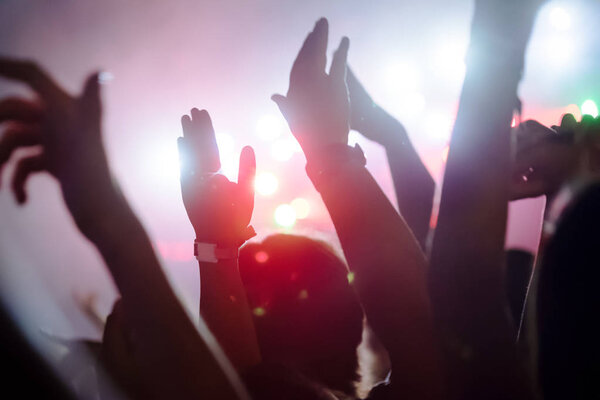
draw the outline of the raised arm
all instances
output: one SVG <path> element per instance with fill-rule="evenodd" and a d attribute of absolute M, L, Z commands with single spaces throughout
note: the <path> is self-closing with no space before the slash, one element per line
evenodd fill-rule
<path fill-rule="evenodd" d="M 375 103 L 350 69 L 348 69 L 346 78 L 350 100 L 351 117 L 350 122 L 350 128 L 359 132 L 364 136 L 382 145 L 385 149 L 397 199 L 399 211 L 421 246 L 425 250 L 435 191 L 435 182 L 429 173 L 412 144 L 406 130 L 402 124 Z"/>
<path fill-rule="evenodd" d="M 238 183 L 230 182 L 226 177 L 217 173 L 220 168 L 219 152 L 211 120 L 207 111 L 193 108 L 190 116 L 182 116 L 183 137 L 178 139 L 181 161 L 181 185 L 183 201 L 196 235 L 195 244 L 200 271 L 201 287 L 200 313 L 236 368 L 240 370 L 260 363 L 260 355 L 251 315 L 238 267 L 238 248 L 255 233 L 249 225 L 254 205 L 254 194 L 253 183 L 256 166 L 254 153 L 251 147 L 245 147 L 241 152 Z"/>
<path fill-rule="evenodd" d="M 10 121 L 13 133 L 3 136 L 0 146 L 3 162 L 7 160 L 13 151 L 23 146 L 37 145 L 41 147 L 39 154 L 21 159 L 16 166 L 12 185 L 19 204 L 27 201 L 24 187 L 26 179 L 31 173 L 45 170 L 59 180 L 65 202 L 79 229 L 97 248 L 104 259 L 122 297 L 124 312 L 136 336 L 138 367 L 158 398 L 213 398 L 232 399 L 247 398 L 244 390 L 231 367 L 206 328 L 199 334 L 179 302 L 165 277 L 147 234 L 117 187 L 109 170 L 101 135 L 101 108 L 97 75 L 92 75 L 87 81 L 81 96 L 75 97 L 68 94 L 34 64 L 0 58 L 0 76 L 27 83 L 40 98 L 35 102 L 15 98 L 3 100 L 0 110 L 3 122 Z"/>
<path fill-rule="evenodd" d="M 517 104 L 517 88 L 523 68 L 525 51 L 539 1 L 482 0 L 475 2 L 467 69 L 446 168 L 438 220 L 431 256 L 430 273 L 431 292 L 436 317 L 446 353 L 451 398 L 469 399 L 494 398 L 528 398 L 530 393 L 526 375 L 520 365 L 514 342 L 514 327 L 508 315 L 503 279 L 504 244 L 510 174 L 510 128 L 513 112 Z"/>
<path fill-rule="evenodd" d="M 321 18 L 306 39 L 292 68 L 287 96 L 273 95 L 307 158 L 307 172 L 321 195 L 334 224 L 350 268 L 354 274 L 354 282 L 370 324 L 389 352 L 393 370 L 393 388 L 395 395 L 410 398 L 440 398 L 441 386 L 425 279 L 425 259 L 412 233 L 366 169 L 361 149 L 347 147 L 350 111 L 345 79 L 349 40 L 344 38 L 334 55 L 329 74 L 325 73 L 328 28 L 327 20 Z"/>

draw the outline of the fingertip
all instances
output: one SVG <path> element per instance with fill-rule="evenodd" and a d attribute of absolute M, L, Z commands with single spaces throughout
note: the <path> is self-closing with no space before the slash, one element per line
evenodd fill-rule
<path fill-rule="evenodd" d="M 315 26 L 314 30 L 326 28 L 328 27 L 328 21 L 325 17 L 321 17 L 315 24 Z"/>

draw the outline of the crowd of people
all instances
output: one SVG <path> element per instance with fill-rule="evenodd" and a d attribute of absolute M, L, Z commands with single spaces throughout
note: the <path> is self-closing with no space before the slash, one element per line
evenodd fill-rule
<path fill-rule="evenodd" d="M 58 180 L 65 204 L 80 232 L 98 249 L 121 295 L 105 324 L 101 346 L 92 354 L 97 372 L 97 398 L 166 399 L 532 399 L 599 398 L 600 353 L 592 316 L 600 300 L 594 287 L 600 261 L 595 245 L 600 226 L 600 117 L 564 115 L 557 126 L 546 127 L 535 121 L 525 121 L 512 130 L 510 121 L 521 113 L 517 90 L 523 71 L 526 48 L 541 0 L 476 0 L 464 84 L 450 146 L 435 229 L 430 228 L 436 186 L 400 122 L 377 105 L 347 65 L 350 39 L 343 37 L 327 70 L 328 20 L 320 18 L 305 40 L 293 64 L 286 95 L 272 95 L 306 157 L 306 172 L 327 208 L 345 255 L 341 259 L 328 243 L 305 236 L 277 234 L 245 243 L 256 234 L 250 223 L 254 206 L 255 155 L 252 147 L 245 147 L 240 154 L 238 182 L 232 182 L 220 173 L 219 151 L 209 112 L 195 108 L 181 118 L 183 136 L 178 139 L 183 203 L 195 233 L 193 250 L 199 264 L 201 282 L 200 325 L 194 325 L 169 284 L 147 234 L 112 175 L 103 144 L 102 111 L 98 74 L 89 75 L 79 95 L 69 94 L 37 64 L 0 56 L 0 77 L 29 85 L 37 98 L 8 97 L 0 100 L 0 167 L 11 161 L 15 166 L 10 186 L 19 204 L 27 202 L 26 181 L 33 173 L 46 172 Z M 504 249 L 508 203 L 513 200 L 546 195 L 544 231 L 537 256 Z M 71 398 L 74 392 L 53 376 L 26 343 L 16 343 L 19 335 L 2 309 L 2 332 L 20 351 L 11 356 L 22 360 L 15 372 L 27 376 L 43 398 Z M 398 202 L 397 211 L 370 174 L 361 147 L 348 145 L 349 130 L 354 130 L 385 147 Z M 376 361 L 370 370 L 361 369 L 357 347 L 364 341 Z M 37 146 L 40 152 L 14 160 L 17 149 Z M 368 373 L 378 383 L 359 390 Z"/>

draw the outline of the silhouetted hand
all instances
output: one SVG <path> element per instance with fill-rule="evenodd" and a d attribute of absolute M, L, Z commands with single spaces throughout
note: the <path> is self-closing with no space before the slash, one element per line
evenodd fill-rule
<path fill-rule="evenodd" d="M 348 68 L 346 78 L 350 101 L 351 116 L 350 123 L 350 128 L 359 132 L 367 138 L 385 146 L 391 145 L 403 139 L 402 136 L 407 134 L 402 124 L 377 105 L 372 99 L 366 90 L 358 80 L 350 68 Z"/>
<path fill-rule="evenodd" d="M 328 35 L 328 21 L 323 17 L 316 24 L 313 31 L 308 35 L 293 65 L 290 76 L 290 85 L 286 96 L 278 95 L 273 95 L 272 99 L 276 102 L 308 159 L 316 155 L 330 144 L 347 144 L 349 129 L 350 108 L 346 83 L 346 62 L 349 44 L 348 38 L 344 37 L 335 53 L 330 67 L 329 74 L 325 73 Z"/>
<path fill-rule="evenodd" d="M 25 182 L 32 173 L 46 170 L 56 177 L 65 188 L 76 182 L 85 182 L 89 185 L 98 174 L 105 174 L 108 170 L 105 156 L 101 141 L 100 127 L 101 111 L 97 74 L 92 74 L 87 80 L 81 95 L 72 97 L 59 86 L 36 64 L 4 58 L 0 58 L 0 76 L 26 83 L 35 91 L 38 99 L 32 100 L 17 97 L 5 98 L 0 103 L 0 122 L 9 124 L 0 141 L 0 167 L 6 163 L 14 151 L 24 146 L 42 146 L 39 154 L 23 158 L 17 163 L 12 182 L 12 188 L 19 203 L 26 202 Z"/>
<path fill-rule="evenodd" d="M 545 195 L 551 195 L 557 192 L 565 180 L 575 172 L 579 155 L 578 148 L 574 142 L 574 135 L 578 125 L 574 117 L 570 114 L 566 114 L 562 119 L 560 126 L 556 126 L 552 129 L 548 128 L 533 120 L 526 121 L 517 127 L 517 146 L 515 160 L 513 167 L 513 177 L 511 187 L 511 196 L 512 200 Z"/>
<path fill-rule="evenodd" d="M 191 112 L 191 117 L 186 115 L 182 116 L 183 137 L 178 139 L 178 144 L 181 162 L 181 185 L 183 201 L 189 218 L 195 230 L 197 240 L 204 242 L 230 246 L 234 245 L 238 246 L 255 234 L 249 225 L 254 205 L 254 188 L 253 184 L 256 168 L 256 163 L 253 149 L 247 146 L 242 149 L 239 166 L 238 183 L 231 182 L 224 176 L 217 173 L 220 168 L 219 150 L 216 143 L 215 134 L 208 111 L 194 108 Z"/>

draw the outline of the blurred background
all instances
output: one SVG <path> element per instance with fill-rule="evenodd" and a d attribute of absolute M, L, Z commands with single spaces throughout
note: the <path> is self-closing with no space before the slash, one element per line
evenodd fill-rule
<path fill-rule="evenodd" d="M 321 15 L 330 19 L 330 55 L 344 34 L 350 38 L 349 64 L 375 100 L 405 125 L 413 142 L 433 176 L 440 183 L 463 76 L 472 5 L 472 0 L 385 1 L 315 0 L 282 0 L 158 1 L 154 0 L 52 1 L 0 0 L 0 54 L 37 60 L 67 89 L 76 94 L 89 73 L 103 70 L 104 137 L 113 171 L 148 231 L 175 288 L 192 315 L 197 317 L 199 296 L 198 268 L 192 254 L 193 231 L 181 202 L 176 138 L 181 135 L 180 117 L 193 107 L 206 108 L 211 114 L 219 142 L 224 174 L 236 180 L 239 152 L 244 145 L 253 145 L 257 155 L 256 204 L 252 222 L 260 238 L 277 231 L 302 233 L 337 242 L 329 216 L 304 171 L 305 159 L 270 96 L 274 93 L 285 94 L 290 68 L 303 39 Z M 0 288 L 6 301 L 18 307 L 33 331 L 59 338 L 100 338 L 101 332 L 90 314 L 107 315 L 117 294 L 98 254 L 77 231 L 63 204 L 57 183 L 47 175 L 34 176 L 28 183 L 29 203 L 19 208 L 7 188 L 12 168 L 11 163 L 4 169 L 0 200 Z M 520 91 L 525 119 L 534 118 L 546 124 L 556 124 L 564 112 L 596 114 L 600 98 L 600 27 L 600 3 L 596 0 L 549 1 L 539 16 L 529 49 L 525 74 Z M 534 251 L 538 243 L 543 198 L 512 203 L 506 245 Z M 349 139 L 364 148 L 368 167 L 395 205 L 396 201 L 384 149 L 352 132 Z M 21 86 L 0 82 L 0 94 L 31 94 Z"/>

